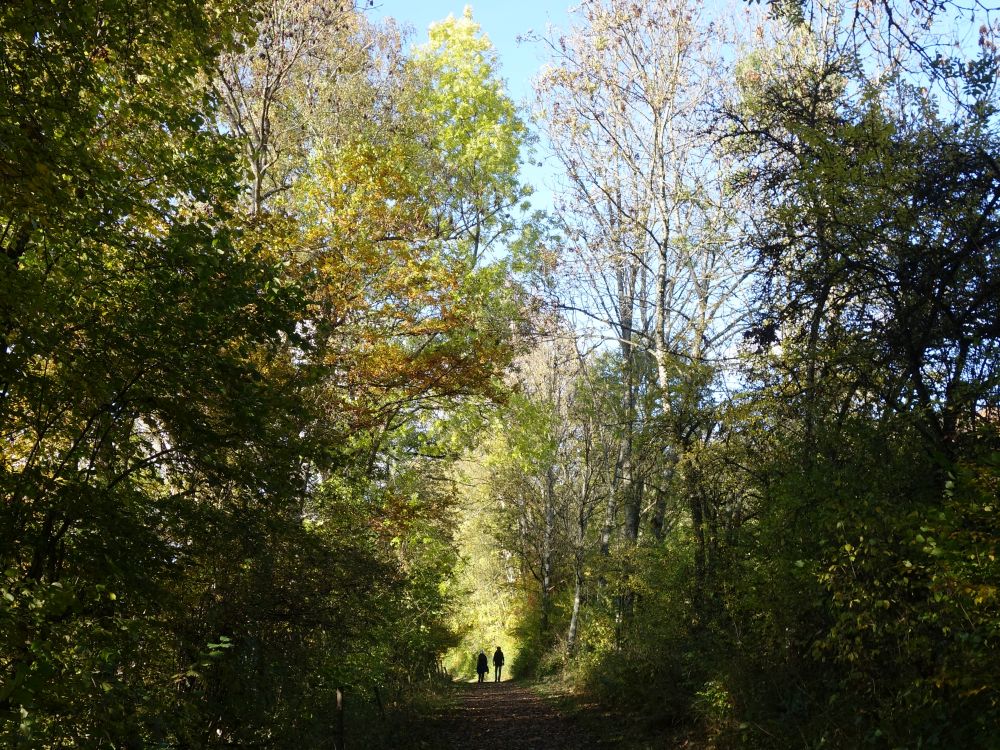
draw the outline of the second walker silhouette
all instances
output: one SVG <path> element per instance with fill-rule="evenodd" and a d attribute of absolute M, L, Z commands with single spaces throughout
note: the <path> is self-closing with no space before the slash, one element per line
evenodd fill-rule
<path fill-rule="evenodd" d="M 495 670 L 495 681 L 497 682 L 501 681 L 501 676 L 502 668 L 505 662 L 504 655 L 499 645 L 498 645 L 493 656 L 493 663 Z"/>

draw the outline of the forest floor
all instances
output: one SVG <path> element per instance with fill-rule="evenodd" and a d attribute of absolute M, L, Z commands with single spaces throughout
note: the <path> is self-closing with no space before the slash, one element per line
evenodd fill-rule
<path fill-rule="evenodd" d="M 560 711 L 552 700 L 543 696 L 525 684 L 511 681 L 497 683 L 454 683 L 451 699 L 440 708 L 432 720 L 435 750 L 474 750 L 478 748 L 502 748 L 506 750 L 562 750 L 609 747 L 591 734 L 576 717 Z"/>
<path fill-rule="evenodd" d="M 675 727 L 653 726 L 639 716 L 609 712 L 556 684 L 505 681 L 500 683 L 488 682 L 482 684 L 458 682 L 450 686 L 445 700 L 439 703 L 410 728 L 410 746 L 431 750 L 469 750 L 500 748 L 504 750 L 611 750 L 702 750 L 712 746 Z"/>

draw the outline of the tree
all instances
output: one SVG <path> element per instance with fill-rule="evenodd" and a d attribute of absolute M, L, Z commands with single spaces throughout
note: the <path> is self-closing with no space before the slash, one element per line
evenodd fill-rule
<path fill-rule="evenodd" d="M 526 128 L 498 77 L 496 52 L 473 18 L 471 8 L 467 6 L 461 19 L 450 17 L 429 27 L 429 41 L 414 52 L 414 70 L 423 81 L 414 103 L 415 109 L 428 122 L 429 144 L 435 153 L 442 187 L 447 186 L 440 196 L 429 219 L 441 237 L 460 240 L 472 266 L 509 235 L 514 227 L 511 213 L 532 191 L 518 181 L 518 171 L 524 148 L 530 144 Z"/>
<path fill-rule="evenodd" d="M 644 389 L 642 356 L 653 358 L 657 398 L 650 416 L 677 411 L 685 389 L 687 365 L 719 356 L 738 316 L 736 298 L 748 276 L 748 263 L 731 242 L 735 211 L 725 187 L 726 164 L 713 149 L 708 133 L 724 75 L 721 27 L 683 3 L 661 2 L 646 4 L 614 1 L 585 3 L 580 7 L 583 23 L 570 34 L 546 42 L 555 59 L 539 82 L 539 103 L 551 145 L 566 171 L 567 183 L 559 211 L 573 253 L 566 259 L 573 265 L 569 307 L 605 327 L 620 347 L 626 405 L 619 463 L 625 539 L 638 539 L 646 478 L 638 474 L 635 444 L 639 427 L 638 399 Z M 605 526 L 609 531 L 617 512 L 616 497 L 609 500 Z M 653 516 L 662 520 L 666 496 L 660 493 Z M 667 461 L 684 447 L 661 448 Z M 687 431 L 679 424 L 669 443 Z"/>
<path fill-rule="evenodd" d="M 537 630 L 526 630 L 517 663 L 519 671 L 529 672 L 537 666 L 532 662 L 556 641 L 555 624 L 565 628 L 565 649 L 571 653 L 576 647 L 590 550 L 596 543 L 591 522 L 597 510 L 610 473 L 610 444 L 601 441 L 598 415 L 588 408 L 585 377 L 586 364 L 576 349 L 571 333 L 558 327 L 554 335 L 537 343 L 533 351 L 517 360 L 517 392 L 501 412 L 493 427 L 492 440 L 474 457 L 487 468 L 486 501 L 498 520 L 493 534 L 497 544 L 518 563 L 516 583 L 528 590 L 525 620 L 537 626 Z M 573 580 L 569 618 L 556 616 L 556 602 L 566 599 L 567 581 Z"/>
<path fill-rule="evenodd" d="M 3 497 L 4 634 L 0 658 L 11 675 L 0 693 L 1 735 L 12 744 L 35 747 L 63 743 L 148 744 L 165 735 L 157 720 L 187 651 L 199 651 L 219 633 L 201 631 L 186 639 L 170 607 L 172 584 L 187 560 L 184 551 L 212 532 L 196 523 L 210 496 L 224 515 L 236 494 L 258 506 L 268 498 L 284 502 L 298 491 L 296 423 L 302 407 L 295 393 L 280 389 L 285 342 L 295 340 L 296 288 L 272 283 L 280 273 L 274 258 L 229 223 L 236 183 L 231 142 L 206 126 L 215 116 L 200 80 L 249 19 L 233 6 L 94 2 L 43 8 L 6 7 L 2 13 L 4 121 L 3 179 L 0 380 L 0 432 L 3 436 L 0 487 Z"/>
<path fill-rule="evenodd" d="M 995 107 L 941 107 L 928 91 L 911 85 L 900 55 L 882 67 L 866 65 L 839 5 L 820 7 L 817 27 L 793 26 L 778 49 L 751 54 L 741 71 L 743 98 L 732 114 L 737 144 L 745 145 L 746 180 L 766 206 L 755 243 L 766 266 L 755 338 L 759 398 L 777 412 L 781 447 L 760 440 L 776 468 L 761 486 L 763 539 L 797 574 L 784 596 L 807 605 L 787 632 L 801 632 L 798 658 L 836 685 L 837 696 L 861 696 L 863 702 L 837 697 L 829 705 L 860 712 L 862 732 L 878 732 L 898 744 L 917 744 L 945 729 L 954 744 L 987 746 L 981 718 L 993 710 L 984 696 L 995 677 L 978 669 L 978 649 L 949 643 L 954 628 L 963 631 L 962 644 L 979 643 L 997 616 L 992 597 L 965 597 L 991 574 L 990 565 L 963 567 L 954 561 L 996 538 L 994 524 L 979 517 L 981 494 L 961 479 L 974 463 L 983 477 L 994 473 L 981 462 L 996 444 L 995 426 L 982 417 L 994 411 L 996 334 L 990 321 L 994 315 L 997 173 L 988 154 L 996 149 Z M 854 735 L 832 719 L 821 733 L 843 743 Z M 954 669 L 968 669 L 970 692 L 959 689 Z M 917 643 L 936 658 L 925 661 L 909 648 Z M 958 530 L 969 523 L 981 524 L 973 535 Z M 827 687 L 817 684 L 816 705 Z"/>
<path fill-rule="evenodd" d="M 280 248 L 290 272 L 307 286 L 310 309 L 303 326 L 310 348 L 302 355 L 323 372 L 322 396 L 331 411 L 365 442 L 371 464 L 384 437 L 445 400 L 487 391 L 509 357 L 510 319 L 519 315 L 518 291 L 504 284 L 507 267 L 499 255 L 482 264 L 480 256 L 490 242 L 507 237 L 513 225 L 501 215 L 525 194 L 517 179 L 517 157 L 526 133 L 493 70 L 493 52 L 470 17 L 434 25 L 431 41 L 407 59 L 394 27 L 375 28 L 356 14 L 316 15 L 310 4 L 283 4 L 261 23 L 259 43 L 277 46 L 278 63 L 261 50 L 230 64 L 236 72 L 254 64 L 248 57 L 262 55 L 263 72 L 247 78 L 223 70 L 220 86 L 230 93 L 229 128 L 266 116 L 289 120 L 293 145 L 249 145 L 257 153 L 286 154 L 273 164 L 267 216 L 257 216 L 262 239 Z M 270 42 L 273 26 L 292 36 L 294 41 Z"/>
<path fill-rule="evenodd" d="M 437 446 L 429 422 L 449 406 L 498 391 L 493 379 L 510 351 L 510 321 L 520 310 L 518 291 L 504 286 L 505 263 L 475 263 L 465 235 L 428 229 L 419 190 L 438 208 L 468 200 L 449 178 L 441 149 L 407 162 L 436 137 L 431 116 L 414 105 L 436 81 L 403 55 L 393 33 L 377 34 L 350 11 L 284 3 L 243 10 L 224 5 L 94 3 L 61 8 L 2 10 L 3 142 L 0 235 L 0 407 L 2 515 L 0 661 L 12 677 L 0 688 L 0 735 L 7 744 L 26 747 L 103 744 L 116 746 L 317 745 L 330 736 L 329 706 L 338 688 L 366 691 L 413 677 L 393 665 L 396 652 L 430 668 L 445 645 L 445 586 L 453 554 L 443 484 L 425 475 Z M 241 48 L 257 24 L 257 58 Z M 366 148 L 365 135 L 389 146 L 386 156 Z M 498 86 L 481 93 L 470 83 L 472 94 L 504 102 Z M 503 129 L 516 151 L 517 122 Z M 337 106 L 353 118 L 336 124 Z M 343 76 L 326 66 L 343 60 Z M 321 201 L 321 186 L 339 191 Z"/>
<path fill-rule="evenodd" d="M 309 137 L 308 124 L 300 105 L 310 105 L 309 87 L 319 76 L 334 75 L 339 49 L 350 35 L 344 31 L 355 22 L 350 8 L 296 0 L 272 3 L 261 16 L 252 35 L 243 46 L 219 57 L 213 92 L 220 106 L 224 127 L 237 137 L 246 162 L 249 181 L 249 208 L 252 215 L 259 214 L 267 201 L 290 188 L 292 177 L 307 157 Z"/>

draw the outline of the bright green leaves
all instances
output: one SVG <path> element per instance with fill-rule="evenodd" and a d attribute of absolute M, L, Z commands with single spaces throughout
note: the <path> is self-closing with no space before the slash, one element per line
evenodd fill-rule
<path fill-rule="evenodd" d="M 526 130 L 497 73 L 498 64 L 495 52 L 467 7 L 462 18 L 451 17 L 430 26 L 428 42 L 415 50 L 413 63 L 426 82 L 415 101 L 416 109 L 431 122 L 434 136 L 433 147 L 439 149 L 466 189 L 480 200 L 482 209 L 488 209 L 492 201 L 509 202 L 517 191 L 516 177 L 521 148 L 526 138 Z"/>
<path fill-rule="evenodd" d="M 518 164 L 527 141 L 527 131 L 498 76 L 496 53 L 467 8 L 461 19 L 450 17 L 429 27 L 429 42 L 415 49 L 412 65 L 421 84 L 414 98 L 415 111 L 429 124 L 428 145 L 435 153 L 451 194 L 440 194 L 444 201 L 435 211 L 437 218 L 448 222 L 452 232 L 467 238 L 474 263 L 493 241 L 491 227 L 511 220 L 507 212 L 529 192 L 518 182 Z"/>

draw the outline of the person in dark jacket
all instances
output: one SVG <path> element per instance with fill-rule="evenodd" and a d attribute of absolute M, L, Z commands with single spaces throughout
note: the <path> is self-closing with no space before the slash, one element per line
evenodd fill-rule
<path fill-rule="evenodd" d="M 484 651 L 481 650 L 477 662 L 478 683 L 484 683 L 485 674 L 488 672 L 488 659 Z"/>
<path fill-rule="evenodd" d="M 493 656 L 493 663 L 495 670 L 495 681 L 497 682 L 501 681 L 501 676 L 502 668 L 505 662 L 504 655 L 499 645 Z"/>

